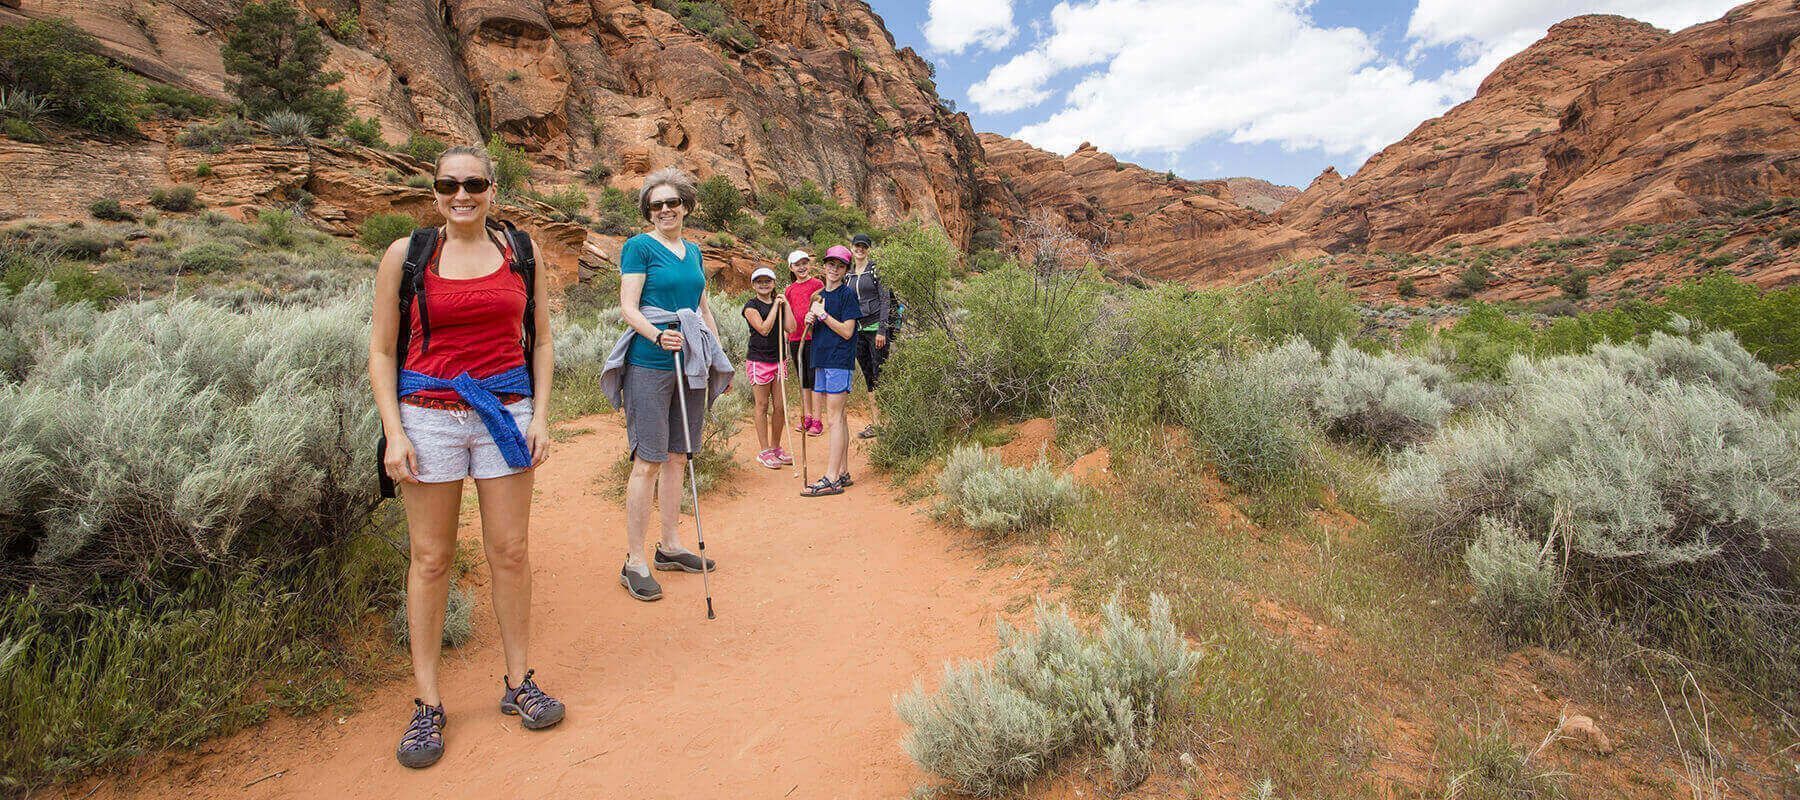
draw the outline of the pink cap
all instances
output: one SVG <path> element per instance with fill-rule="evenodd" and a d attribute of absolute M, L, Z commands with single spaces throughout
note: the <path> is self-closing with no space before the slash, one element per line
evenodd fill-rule
<path fill-rule="evenodd" d="M 837 259 L 843 262 L 847 266 L 853 263 L 853 256 L 851 252 L 848 248 L 841 245 L 837 245 L 827 249 L 824 259 Z"/>

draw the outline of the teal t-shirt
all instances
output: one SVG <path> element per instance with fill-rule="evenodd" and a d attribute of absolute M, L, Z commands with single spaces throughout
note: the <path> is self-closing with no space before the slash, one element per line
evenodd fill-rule
<path fill-rule="evenodd" d="M 655 307 L 673 312 L 685 309 L 697 310 L 705 287 L 705 279 L 700 248 L 684 239 L 685 257 L 679 258 L 651 234 L 641 233 L 630 238 L 623 245 L 619 261 L 621 274 L 644 274 L 646 278 L 640 301 L 641 307 Z M 674 370 L 673 354 L 657 346 L 654 341 L 637 334 L 633 339 L 628 356 L 628 363 L 642 367 L 665 370 Z"/>

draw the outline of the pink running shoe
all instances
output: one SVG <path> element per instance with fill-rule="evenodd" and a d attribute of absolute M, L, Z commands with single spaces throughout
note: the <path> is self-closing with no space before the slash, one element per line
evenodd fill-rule
<path fill-rule="evenodd" d="M 822 420 L 816 418 L 812 418 L 809 423 L 807 435 L 814 436 L 819 436 L 823 434 L 823 427 Z"/>
<path fill-rule="evenodd" d="M 764 466 L 771 469 L 779 469 L 782 465 L 774 449 L 772 448 L 760 452 L 757 456 L 757 460 Z"/>
<path fill-rule="evenodd" d="M 813 418 L 809 416 L 803 416 L 799 422 L 797 422 L 793 429 L 796 432 L 806 433 L 809 429 Z"/>
<path fill-rule="evenodd" d="M 777 457 L 782 465 L 791 465 L 794 463 L 791 455 L 783 448 L 779 446 L 773 449 Z"/>

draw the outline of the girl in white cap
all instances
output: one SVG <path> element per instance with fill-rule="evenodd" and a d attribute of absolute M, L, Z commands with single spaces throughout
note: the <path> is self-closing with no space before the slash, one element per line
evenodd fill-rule
<path fill-rule="evenodd" d="M 755 296 L 746 301 L 741 311 L 750 327 L 746 359 L 746 371 L 750 379 L 755 400 L 754 424 L 759 445 L 758 462 L 767 468 L 778 469 L 785 464 L 792 464 L 792 459 L 780 446 L 786 416 L 781 405 L 772 401 L 772 393 L 777 390 L 776 381 L 785 373 L 786 365 L 782 363 L 776 337 L 784 334 L 780 329 L 781 311 L 786 299 L 775 294 L 776 275 L 773 270 L 763 267 L 755 270 L 750 279 Z"/>

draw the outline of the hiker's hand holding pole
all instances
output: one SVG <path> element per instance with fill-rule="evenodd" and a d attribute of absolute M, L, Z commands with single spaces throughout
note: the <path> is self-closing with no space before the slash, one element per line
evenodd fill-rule
<path fill-rule="evenodd" d="M 684 341 L 678 328 L 672 327 L 661 332 L 657 338 L 657 345 L 666 351 L 677 351 L 683 349 Z"/>
<path fill-rule="evenodd" d="M 383 455 L 384 469 L 388 477 L 397 483 L 418 483 L 416 477 L 419 467 L 416 451 L 404 432 L 395 432 L 387 436 L 387 441 Z"/>

